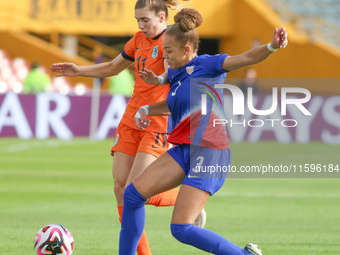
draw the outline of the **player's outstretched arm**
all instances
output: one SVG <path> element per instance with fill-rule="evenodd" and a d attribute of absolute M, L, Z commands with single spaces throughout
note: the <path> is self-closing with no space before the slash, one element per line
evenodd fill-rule
<path fill-rule="evenodd" d="M 169 84 L 168 75 L 168 73 L 166 72 L 159 76 L 158 76 L 152 71 L 145 68 L 144 71 L 139 71 L 139 75 L 143 80 L 144 81 L 149 84 L 158 85 Z"/>
<path fill-rule="evenodd" d="M 102 63 L 89 66 L 78 66 L 73 63 L 59 63 L 53 64 L 50 68 L 53 72 L 57 72 L 56 77 L 65 76 L 73 77 L 74 76 L 78 76 L 93 77 L 100 78 L 107 77 L 119 74 L 124 69 L 131 65 L 132 61 L 123 58 L 120 53 L 116 58 L 109 62 Z"/>
<path fill-rule="evenodd" d="M 142 129 L 147 128 L 150 124 L 151 120 L 147 120 L 147 116 L 166 116 L 171 115 L 166 100 L 153 104 L 149 105 L 142 106 L 144 107 L 139 108 L 134 118 L 134 121 L 137 128 Z"/>
<path fill-rule="evenodd" d="M 275 28 L 273 38 L 271 43 L 263 46 L 256 47 L 242 54 L 233 56 L 228 56 L 224 61 L 222 66 L 222 70 L 228 71 L 232 71 L 240 68 L 258 63 L 264 60 L 268 57 L 275 51 L 280 48 L 284 48 L 288 45 L 287 33 L 284 27 L 279 29 Z"/>

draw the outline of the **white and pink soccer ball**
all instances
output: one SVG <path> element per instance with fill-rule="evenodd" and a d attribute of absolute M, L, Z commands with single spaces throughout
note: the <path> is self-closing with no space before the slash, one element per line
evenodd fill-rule
<path fill-rule="evenodd" d="M 50 224 L 40 229 L 35 238 L 34 246 L 35 250 L 38 255 L 71 255 L 73 251 L 74 247 L 74 240 L 71 234 L 64 226 L 56 224 Z"/>

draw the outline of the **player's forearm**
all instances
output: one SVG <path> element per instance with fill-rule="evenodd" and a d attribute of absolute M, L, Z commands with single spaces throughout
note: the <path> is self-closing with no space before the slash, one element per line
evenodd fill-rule
<path fill-rule="evenodd" d="M 149 105 L 149 107 L 150 111 L 149 116 L 166 116 L 171 115 L 171 114 L 168 107 L 166 100 L 153 104 Z"/>
<path fill-rule="evenodd" d="M 268 49 L 267 46 L 268 45 L 263 45 L 254 48 L 245 53 L 248 61 L 247 65 L 252 65 L 261 62 L 270 56 L 273 52 Z"/>
<path fill-rule="evenodd" d="M 112 67 L 111 62 L 104 62 L 106 63 L 102 63 L 89 66 L 80 66 L 79 69 L 79 76 L 92 77 L 96 78 L 100 78 L 112 76 L 117 74 L 113 68 Z"/>
<path fill-rule="evenodd" d="M 258 63 L 264 60 L 268 57 L 273 53 L 268 49 L 266 45 L 264 45 L 252 49 L 242 54 L 233 56 L 228 56 L 225 60 L 222 66 L 222 70 L 229 71 L 237 70 L 237 69 Z"/>

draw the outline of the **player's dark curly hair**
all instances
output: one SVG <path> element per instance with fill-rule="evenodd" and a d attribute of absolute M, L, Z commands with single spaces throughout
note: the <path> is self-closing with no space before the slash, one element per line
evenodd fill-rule
<path fill-rule="evenodd" d="M 196 10 L 191 8 L 185 8 L 176 14 L 174 18 L 175 24 L 171 25 L 168 29 L 166 33 L 167 35 L 171 35 L 175 37 L 175 40 L 179 43 L 182 48 L 189 42 L 193 47 L 193 51 L 197 53 L 199 42 L 199 36 L 196 28 L 200 26 L 203 22 L 203 18 L 200 13 Z"/>
<path fill-rule="evenodd" d="M 162 11 L 164 12 L 166 17 L 168 17 L 168 8 L 175 9 L 177 9 L 176 8 L 178 4 L 178 0 L 139 0 L 136 2 L 135 9 L 141 9 L 147 7 L 149 7 L 151 11 L 155 11 L 156 15 L 157 14 Z M 188 0 L 181 0 L 184 1 L 190 1 Z"/>

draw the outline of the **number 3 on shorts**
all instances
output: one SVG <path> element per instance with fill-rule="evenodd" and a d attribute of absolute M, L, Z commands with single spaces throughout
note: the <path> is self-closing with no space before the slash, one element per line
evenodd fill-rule
<path fill-rule="evenodd" d="M 204 159 L 204 157 L 202 156 L 200 156 L 195 160 L 199 161 L 195 164 L 197 165 L 193 168 L 192 167 L 192 171 L 196 173 L 199 172 L 200 167 L 202 166 Z"/>

